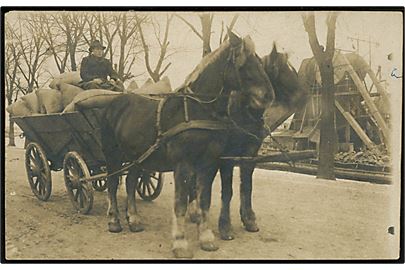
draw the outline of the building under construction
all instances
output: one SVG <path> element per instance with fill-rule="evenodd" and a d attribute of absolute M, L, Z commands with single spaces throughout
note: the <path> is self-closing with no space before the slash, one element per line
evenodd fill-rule
<path fill-rule="evenodd" d="M 335 123 L 330 123 L 335 125 L 338 139 L 337 152 L 361 151 L 365 149 L 386 148 L 389 144 L 390 109 L 388 93 L 382 80 L 380 69 L 375 73 L 361 56 L 355 53 L 342 53 L 336 52 L 333 59 L 335 88 Z M 320 136 L 321 95 L 321 81 L 319 69 L 314 58 L 310 58 L 303 61 L 298 73 L 303 86 L 309 95 L 306 103 L 301 106 L 295 113 L 288 128 L 274 133 L 276 138 L 291 150 L 318 149 Z"/>

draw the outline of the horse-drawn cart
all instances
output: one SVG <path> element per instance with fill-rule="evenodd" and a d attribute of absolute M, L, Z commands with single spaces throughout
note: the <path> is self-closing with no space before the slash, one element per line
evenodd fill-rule
<path fill-rule="evenodd" d="M 63 169 L 65 184 L 70 200 L 77 211 L 86 214 L 91 210 L 93 202 L 93 190 L 102 191 L 106 189 L 106 178 L 105 159 L 102 151 L 101 143 L 100 124 L 101 110 L 97 109 L 84 110 L 86 111 L 56 114 L 38 115 L 12 118 L 23 131 L 26 138 L 25 162 L 28 180 L 32 191 L 37 198 L 44 201 L 48 200 L 51 194 L 52 186 L 52 178 L 51 171 L 59 171 Z M 139 179 L 137 189 L 138 194 L 145 200 L 153 200 L 157 198 L 161 191 L 163 183 L 162 173 L 156 173 L 144 172 Z M 120 170 L 121 175 L 125 174 L 126 170 Z"/>

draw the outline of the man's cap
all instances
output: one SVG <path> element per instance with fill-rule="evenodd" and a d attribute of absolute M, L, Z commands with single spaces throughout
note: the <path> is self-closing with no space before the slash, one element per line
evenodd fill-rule
<path fill-rule="evenodd" d="M 90 45 L 89 50 L 91 53 L 93 49 L 97 48 L 106 49 L 106 47 L 102 45 L 102 43 L 98 40 L 94 40 Z"/>

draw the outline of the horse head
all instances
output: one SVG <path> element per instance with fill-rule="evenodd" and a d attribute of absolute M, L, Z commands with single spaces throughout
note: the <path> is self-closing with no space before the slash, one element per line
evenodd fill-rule
<path fill-rule="evenodd" d="M 246 106 L 256 110 L 263 110 L 271 104 L 275 96 L 273 87 L 262 65 L 260 58 L 258 58 L 255 52 L 255 46 L 250 36 L 248 36 L 242 39 L 230 31 L 228 31 L 229 41 L 231 48 L 228 70 L 231 68 L 234 72 L 225 71 L 225 79 L 224 86 L 234 92 L 239 92 L 245 99 Z"/>
<path fill-rule="evenodd" d="M 281 103 L 286 105 L 290 105 L 292 100 L 295 96 L 300 96 L 301 93 L 299 85 L 298 74 L 294 67 L 289 63 L 288 58 L 288 53 L 283 53 L 277 52 L 277 48 L 275 43 L 273 43 L 273 47 L 271 52 L 268 56 L 263 57 L 262 62 L 266 73 L 273 85 L 275 93 L 277 103 Z"/>

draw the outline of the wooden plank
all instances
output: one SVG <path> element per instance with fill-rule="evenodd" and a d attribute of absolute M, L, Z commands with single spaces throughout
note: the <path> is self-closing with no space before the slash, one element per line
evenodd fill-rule
<path fill-rule="evenodd" d="M 348 179 L 375 183 L 382 184 L 392 184 L 393 182 L 392 175 L 384 173 L 378 174 L 372 173 L 365 171 L 353 170 L 349 170 L 335 167 L 335 174 L 337 178 Z M 257 168 L 272 170 L 286 171 L 303 174 L 316 175 L 318 170 L 316 165 L 304 164 L 296 164 L 293 168 L 287 164 L 279 163 L 264 163 L 262 164 L 258 164 Z"/>
<path fill-rule="evenodd" d="M 376 106 L 370 96 L 366 88 L 351 65 L 347 59 L 343 54 L 341 58 L 344 63 L 345 63 L 347 68 L 346 71 L 348 72 L 356 86 L 358 90 L 362 96 L 368 108 L 371 115 L 375 120 L 377 124 L 379 129 L 381 129 L 384 138 L 382 138 L 384 142 L 388 145 L 389 135 L 389 130 L 387 125 L 385 121 L 379 112 Z"/>
<path fill-rule="evenodd" d="M 313 158 L 317 156 L 317 151 L 313 150 L 305 150 L 301 151 L 291 151 L 284 153 L 273 153 L 265 156 L 249 157 L 221 157 L 222 160 L 231 160 L 237 162 L 251 162 L 255 163 L 272 162 L 281 162 L 296 161 L 306 159 Z"/>
<path fill-rule="evenodd" d="M 365 143 L 365 145 L 371 149 L 375 147 L 374 143 L 371 140 L 363 130 L 361 127 L 355 119 L 351 114 L 350 112 L 346 111 L 345 110 L 341 104 L 336 100 L 335 101 L 335 105 L 340 112 L 341 112 L 344 117 L 354 130 L 359 136 L 361 140 Z"/>
<path fill-rule="evenodd" d="M 371 68 L 367 70 L 367 73 L 370 77 L 373 83 L 374 86 L 375 84 L 377 91 L 377 93 L 383 98 L 383 102 L 386 104 L 390 104 L 389 101 L 389 97 L 387 92 L 381 84 L 377 78 L 373 70 L 372 71 Z"/>

